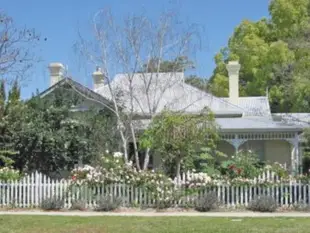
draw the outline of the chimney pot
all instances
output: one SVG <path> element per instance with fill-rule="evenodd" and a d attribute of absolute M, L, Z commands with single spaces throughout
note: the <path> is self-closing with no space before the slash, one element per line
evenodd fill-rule
<path fill-rule="evenodd" d="M 96 71 L 92 74 L 94 86 L 93 87 L 94 91 L 95 90 L 99 88 L 104 85 L 104 76 L 102 72 L 100 67 L 96 67 Z"/>
<path fill-rule="evenodd" d="M 50 63 L 48 67 L 50 72 L 50 86 L 52 86 L 59 82 L 63 77 L 65 68 L 64 69 L 64 65 L 61 63 Z"/>

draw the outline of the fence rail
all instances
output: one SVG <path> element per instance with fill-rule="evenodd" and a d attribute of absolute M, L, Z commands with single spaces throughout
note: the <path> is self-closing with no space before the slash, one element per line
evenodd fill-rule
<path fill-rule="evenodd" d="M 86 186 L 82 186 L 79 188 L 70 189 L 71 180 L 54 180 L 42 174 L 36 172 L 24 178 L 20 181 L 8 182 L 0 182 L 0 207 L 9 207 L 24 208 L 39 207 L 44 199 L 56 196 L 63 199 L 65 203 L 65 208 L 70 208 L 74 200 L 82 199 L 87 203 L 87 207 L 91 208 L 95 207 L 99 198 L 104 195 L 109 195 L 121 198 L 124 206 L 148 206 L 152 207 L 156 202 L 149 191 L 143 188 L 137 188 L 129 185 L 121 184 L 115 184 L 90 188 Z M 188 206 L 194 203 L 197 197 L 211 191 L 217 193 L 218 198 L 222 205 L 226 207 L 247 206 L 256 196 L 263 195 L 270 195 L 278 202 L 279 206 L 287 206 L 303 202 L 305 204 L 310 205 L 310 184 L 305 184 L 298 181 L 293 183 L 278 183 L 271 186 L 243 186 L 219 185 L 203 189 L 194 194 L 185 194 L 188 190 L 180 188 L 179 192 L 181 199 L 172 202 L 181 206 Z"/>

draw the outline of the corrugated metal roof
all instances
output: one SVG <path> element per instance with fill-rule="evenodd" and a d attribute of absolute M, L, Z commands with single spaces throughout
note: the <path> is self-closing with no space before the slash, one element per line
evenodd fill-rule
<path fill-rule="evenodd" d="M 247 132 L 272 131 L 302 131 L 302 127 L 298 126 L 294 124 L 289 124 L 281 122 L 277 122 L 272 120 L 268 118 L 260 117 L 243 117 L 239 118 L 216 118 L 216 122 L 220 128 L 221 131 L 236 132 Z M 143 129 L 147 128 L 151 121 L 152 120 L 139 120 L 135 121 L 134 125 L 139 129 Z"/>
<path fill-rule="evenodd" d="M 274 121 L 268 117 L 244 117 L 240 118 L 220 118 L 216 119 L 216 121 L 222 130 L 226 131 L 264 131 L 273 130 L 271 131 L 281 130 L 285 131 L 289 130 L 298 131 L 302 131 L 302 127 L 299 126 L 295 124 L 290 124 L 282 122 L 278 122 Z"/>
<path fill-rule="evenodd" d="M 227 98 L 219 98 L 195 88 L 183 82 L 183 73 L 171 74 L 163 73 L 153 79 L 149 74 L 142 78 L 142 74 L 135 74 L 133 78 L 133 89 L 134 109 L 138 112 L 148 108 L 148 100 L 152 106 L 157 106 L 156 111 L 158 113 L 167 107 L 173 110 L 182 110 L 193 113 L 202 110 L 206 105 L 215 113 L 228 113 L 245 112 L 244 117 L 226 118 L 216 118 L 216 122 L 222 130 L 231 132 L 236 131 L 245 131 L 249 132 L 262 131 L 275 131 L 280 130 L 287 131 L 291 130 L 296 131 L 301 131 L 305 127 L 309 127 L 310 119 L 310 113 L 292 113 L 270 114 L 270 109 L 267 97 L 240 97 L 238 106 L 229 103 Z M 60 85 L 68 83 L 76 87 L 80 91 L 99 101 L 107 102 L 106 98 L 111 99 L 109 88 L 105 86 L 94 92 L 75 81 L 67 77 L 52 87 L 41 93 L 41 96 L 44 96 Z M 123 101 L 124 105 L 128 108 L 130 94 L 127 76 L 122 75 L 117 77 L 111 84 L 113 89 L 120 92 L 118 96 Z M 134 123 L 137 128 L 144 129 L 149 125 L 150 120 L 137 120 Z M 147 99 L 144 91 L 149 83 L 150 92 Z"/>
<path fill-rule="evenodd" d="M 299 125 L 303 127 L 309 127 L 310 125 L 310 113 L 275 113 L 271 115 L 274 121 L 282 122 L 286 123 Z"/>
<path fill-rule="evenodd" d="M 132 75 L 122 74 L 117 75 L 110 84 L 113 92 L 117 94 L 122 106 L 129 110 L 132 107 L 134 112 L 140 114 L 159 113 L 165 108 L 175 111 L 194 112 L 200 112 L 203 108 L 208 107 L 216 114 L 218 112 L 223 113 L 224 111 L 228 114 L 237 113 L 242 114 L 244 110 L 243 109 L 228 102 L 221 98 L 216 97 L 210 94 L 185 83 L 183 73 L 161 73 L 157 74 L 147 73 L 137 73 Z M 96 90 L 96 92 L 109 99 L 111 99 L 111 93 L 109 87 L 106 85 Z"/>
<path fill-rule="evenodd" d="M 244 109 L 244 116 L 271 116 L 271 112 L 268 98 L 264 96 L 259 96 L 257 97 L 239 97 L 239 99 L 238 106 L 243 109 Z M 229 98 L 222 98 L 226 101 L 229 101 Z"/>

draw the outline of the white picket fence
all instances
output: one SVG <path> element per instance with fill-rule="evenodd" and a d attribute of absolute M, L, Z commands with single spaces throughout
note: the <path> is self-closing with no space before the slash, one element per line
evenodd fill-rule
<path fill-rule="evenodd" d="M 277 183 L 281 182 L 281 178 L 274 172 L 271 170 L 264 170 L 259 176 L 254 179 L 254 183 L 256 181 L 264 181 Z M 188 172 L 181 173 L 179 179 L 177 177 L 175 178 L 174 179 L 175 184 L 184 184 L 189 180 L 190 180 L 195 176 L 193 175 L 198 174 L 191 171 L 186 171 Z"/>
<path fill-rule="evenodd" d="M 152 197 L 150 192 L 142 188 L 136 188 L 129 185 L 121 184 L 115 184 L 91 188 L 84 186 L 75 190 L 69 189 L 71 182 L 70 180 L 54 180 L 40 173 L 36 172 L 24 178 L 20 181 L 8 182 L 0 182 L 0 208 L 6 207 L 25 208 L 39 207 L 44 199 L 57 196 L 65 201 L 65 208 L 70 208 L 74 200 L 83 200 L 87 203 L 87 207 L 91 208 L 95 207 L 100 196 L 105 195 L 109 195 L 121 198 L 124 206 L 153 206 L 156 200 Z M 183 197 L 173 203 L 182 206 L 193 204 L 198 195 L 203 195 L 207 192 L 212 191 L 217 193 L 218 198 L 223 205 L 227 207 L 246 206 L 258 195 L 269 195 L 273 196 L 280 206 L 287 206 L 302 202 L 310 205 L 310 183 L 306 184 L 299 182 L 289 183 L 279 183 L 272 186 L 265 187 L 259 186 L 240 186 L 220 185 L 203 189 L 197 194 L 185 195 L 186 190 L 182 189 L 178 191 Z"/>

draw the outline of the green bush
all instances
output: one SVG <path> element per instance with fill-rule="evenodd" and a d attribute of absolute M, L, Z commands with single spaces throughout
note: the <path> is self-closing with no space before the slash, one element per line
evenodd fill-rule
<path fill-rule="evenodd" d="M 44 210 L 59 210 L 64 208 L 64 200 L 58 197 L 50 197 L 52 198 L 47 198 L 43 200 L 41 204 L 41 208 Z"/>
<path fill-rule="evenodd" d="M 76 201 L 72 201 L 72 204 L 70 209 L 73 210 L 78 210 L 82 211 L 86 209 L 86 202 L 83 200 L 74 200 Z"/>
<path fill-rule="evenodd" d="M 277 176 L 279 176 L 281 178 L 287 178 L 289 177 L 289 173 L 287 169 L 282 165 L 276 162 L 271 165 L 271 169 L 271 170 L 277 174 Z M 269 167 L 270 169 L 270 166 L 266 166 L 265 168 L 268 168 L 270 170 Z"/>
<path fill-rule="evenodd" d="M 293 205 L 293 209 L 296 211 L 305 212 L 310 212 L 310 206 L 304 201 L 300 201 L 302 202 L 299 202 Z"/>
<path fill-rule="evenodd" d="M 171 200 L 157 200 L 155 204 L 156 209 L 161 210 L 170 208 L 174 206 L 173 203 L 173 201 Z"/>
<path fill-rule="evenodd" d="M 273 197 L 269 196 L 259 196 L 254 199 L 254 200 L 249 203 L 248 210 L 254 211 L 257 212 L 275 212 L 277 209 L 277 203 Z"/>
<path fill-rule="evenodd" d="M 219 207 L 219 201 L 216 193 L 214 192 L 209 192 L 198 198 L 196 204 L 195 209 L 200 212 L 206 212 L 220 208 Z"/>
<path fill-rule="evenodd" d="M 223 161 L 221 165 L 221 170 L 222 174 L 227 176 L 231 179 L 233 179 L 239 177 L 245 178 L 252 179 L 258 176 L 261 172 L 261 168 L 262 168 L 259 162 L 260 162 L 257 154 L 249 150 L 250 151 L 239 151 L 236 155 L 232 156 L 230 160 Z"/>
<path fill-rule="evenodd" d="M 109 196 L 104 196 L 99 199 L 97 206 L 95 209 L 95 211 L 104 211 L 104 212 L 108 211 L 112 211 L 120 207 L 122 203 L 122 202 L 121 198 Z"/>
<path fill-rule="evenodd" d="M 302 170 L 303 174 L 309 174 L 310 168 L 310 154 L 309 152 L 305 152 L 304 157 L 303 155 L 302 166 Z"/>

